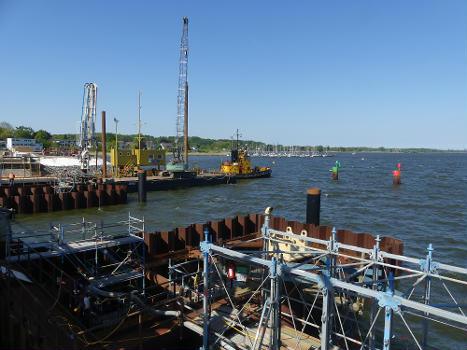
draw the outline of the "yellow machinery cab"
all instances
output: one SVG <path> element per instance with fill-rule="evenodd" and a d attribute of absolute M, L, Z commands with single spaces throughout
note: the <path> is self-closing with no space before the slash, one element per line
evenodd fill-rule
<path fill-rule="evenodd" d="M 133 175 L 136 171 L 140 169 L 154 172 L 161 169 L 160 167 L 166 165 L 166 150 L 126 149 L 119 149 L 115 150 L 114 147 L 111 152 L 111 163 L 113 168 L 118 168 L 118 173 L 122 175 Z"/>

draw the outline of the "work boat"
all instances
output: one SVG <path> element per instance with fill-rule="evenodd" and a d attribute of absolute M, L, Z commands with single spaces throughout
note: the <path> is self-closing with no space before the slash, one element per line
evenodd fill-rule
<path fill-rule="evenodd" d="M 256 166 L 253 168 L 251 168 L 251 161 L 247 151 L 235 149 L 231 151 L 230 157 L 230 161 L 223 162 L 220 169 L 221 173 L 235 175 L 237 179 L 250 178 L 256 178 L 271 177 L 271 168 L 267 167 L 260 167 Z"/>

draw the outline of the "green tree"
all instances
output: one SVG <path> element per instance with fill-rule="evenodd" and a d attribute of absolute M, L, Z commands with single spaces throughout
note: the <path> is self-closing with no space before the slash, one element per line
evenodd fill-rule
<path fill-rule="evenodd" d="M 17 138 L 32 139 L 34 135 L 34 131 L 32 128 L 23 126 L 18 126 L 14 132 L 14 137 Z"/>
<path fill-rule="evenodd" d="M 3 121 L 4 122 L 0 122 L 0 128 L 11 130 L 14 130 L 13 126 L 7 122 Z"/>
<path fill-rule="evenodd" d="M 52 138 L 51 134 L 46 131 L 41 129 L 42 130 L 39 130 L 35 133 L 34 138 L 37 142 L 42 143 L 44 147 L 44 149 L 48 149 L 50 148 L 52 143 L 51 138 Z"/>
<path fill-rule="evenodd" d="M 0 140 L 5 140 L 10 137 L 14 137 L 14 128 L 8 122 L 2 121 L 4 122 L 0 122 Z"/>
<path fill-rule="evenodd" d="M 322 145 L 318 145 L 317 147 L 316 145 L 316 151 L 319 152 L 323 152 L 324 151 L 324 147 Z"/>

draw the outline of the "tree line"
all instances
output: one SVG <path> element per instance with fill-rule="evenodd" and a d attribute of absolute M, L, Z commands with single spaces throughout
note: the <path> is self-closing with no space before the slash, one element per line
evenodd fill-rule
<path fill-rule="evenodd" d="M 308 146 L 293 145 L 289 146 L 278 144 L 268 144 L 261 142 L 250 140 L 238 140 L 239 149 L 247 149 L 251 151 L 261 150 L 262 151 L 280 151 L 293 150 L 297 152 L 407 152 L 414 153 L 445 152 L 459 152 L 459 150 L 440 150 L 428 148 L 401 148 L 367 147 L 361 146 L 351 147 L 322 145 Z M 0 140 L 5 140 L 8 138 L 17 138 L 34 139 L 38 142 L 43 144 L 45 150 L 49 150 L 58 147 L 55 141 L 64 140 L 77 140 L 76 134 L 52 134 L 45 130 L 41 129 L 35 131 L 31 127 L 23 126 L 14 127 L 6 121 L 0 122 Z M 196 136 L 189 136 L 188 141 L 190 149 L 203 153 L 228 151 L 236 146 L 236 140 L 228 139 L 217 139 L 203 138 Z M 161 144 L 173 145 L 175 141 L 175 136 L 161 136 L 157 137 L 149 135 L 142 135 L 142 149 L 151 141 L 151 146 L 157 149 L 161 148 Z M 133 147 L 138 147 L 138 134 L 117 134 L 118 141 L 128 143 Z M 107 152 L 115 146 L 115 133 L 106 133 Z M 102 138 L 100 133 L 94 134 L 99 145 Z"/>

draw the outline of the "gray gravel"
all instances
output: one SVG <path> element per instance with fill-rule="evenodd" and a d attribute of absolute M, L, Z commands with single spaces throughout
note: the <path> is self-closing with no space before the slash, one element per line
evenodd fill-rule
<path fill-rule="evenodd" d="M 78 177 L 82 176 L 83 174 L 79 166 L 49 166 L 41 165 L 41 170 L 43 175 L 52 176 L 57 176 L 57 177 L 62 175 L 67 174 L 67 176 Z M 87 175 L 94 176 L 102 174 L 102 166 L 97 166 L 97 170 L 95 165 L 91 166 L 87 174 Z"/>

